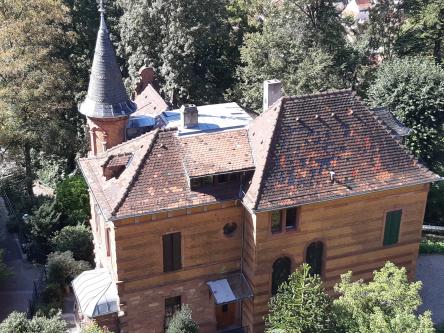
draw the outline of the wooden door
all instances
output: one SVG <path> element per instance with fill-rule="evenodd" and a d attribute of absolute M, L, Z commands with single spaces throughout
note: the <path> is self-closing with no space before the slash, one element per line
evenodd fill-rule
<path fill-rule="evenodd" d="M 234 302 L 232 303 L 221 305 L 216 305 L 216 314 L 217 328 L 218 330 L 228 328 L 233 325 L 235 324 L 236 314 L 237 303 Z"/>

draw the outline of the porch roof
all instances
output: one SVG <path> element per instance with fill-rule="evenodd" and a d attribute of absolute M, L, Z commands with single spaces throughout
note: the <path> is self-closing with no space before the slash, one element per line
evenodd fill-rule
<path fill-rule="evenodd" d="M 85 271 L 73 280 L 72 285 L 79 308 L 83 315 L 92 318 L 111 313 L 119 312 L 118 305 L 119 299 L 116 284 L 113 282 L 109 273 L 106 269 L 95 269 L 93 270 Z"/>
<path fill-rule="evenodd" d="M 235 302 L 247 298 L 251 298 L 253 295 L 251 288 L 242 273 L 234 273 L 227 276 L 221 279 L 206 282 L 207 283 L 215 299 L 217 305 L 225 304 Z"/>

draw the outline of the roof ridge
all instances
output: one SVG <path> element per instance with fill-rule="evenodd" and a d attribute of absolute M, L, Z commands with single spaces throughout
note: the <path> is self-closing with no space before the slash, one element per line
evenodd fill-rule
<path fill-rule="evenodd" d="M 136 141 L 149 136 L 153 134 L 153 131 L 151 131 L 131 139 L 123 142 L 110 148 L 103 152 L 97 155 L 97 157 L 102 158 L 107 156 L 114 151 L 125 146 L 135 142 Z"/>
<path fill-rule="evenodd" d="M 305 98 L 310 97 L 326 96 L 341 93 L 345 93 L 350 92 L 354 94 L 356 94 L 356 92 L 351 88 L 345 88 L 343 89 L 333 89 L 320 92 L 316 92 L 312 93 L 297 95 L 293 95 L 281 97 L 282 99 L 287 100 L 292 100 Z"/>
<path fill-rule="evenodd" d="M 276 103 L 273 104 L 277 104 L 273 107 L 276 108 L 278 113 L 274 122 L 272 126 L 273 131 L 267 148 L 265 160 L 263 167 L 261 171 L 259 186 L 257 190 L 257 194 L 253 205 L 253 209 L 257 209 L 261 195 L 261 191 L 264 185 L 263 179 L 268 163 L 269 165 L 270 155 L 270 149 L 272 145 L 275 140 L 276 134 L 276 129 L 278 124 L 278 120 L 279 120 L 282 114 L 282 107 L 283 103 L 287 100 L 283 97 L 282 96 L 279 100 L 278 98 L 279 103 L 274 102 Z M 271 109 L 273 108 L 269 108 L 267 111 Z"/>
<path fill-rule="evenodd" d="M 122 197 L 120 198 L 111 212 L 111 216 L 115 216 L 125 201 L 128 195 L 130 190 L 133 186 L 137 177 L 140 173 L 141 167 L 145 162 L 154 145 L 158 138 L 159 132 L 161 132 L 161 130 L 157 129 L 153 132 L 155 133 L 151 132 L 149 133 L 154 134 L 152 139 L 150 143 L 137 166 L 135 171 L 124 190 Z"/>

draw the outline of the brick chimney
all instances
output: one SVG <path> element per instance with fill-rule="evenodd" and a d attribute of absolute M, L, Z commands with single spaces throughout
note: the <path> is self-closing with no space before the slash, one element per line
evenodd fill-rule
<path fill-rule="evenodd" d="M 198 126 L 198 110 L 195 104 L 187 104 L 182 106 L 180 110 L 181 120 L 181 124 L 183 128 L 193 128 Z"/>
<path fill-rule="evenodd" d="M 281 81 L 276 79 L 271 79 L 273 80 L 268 80 L 264 81 L 263 105 L 263 111 L 267 111 L 269 107 L 281 97 L 282 97 L 282 85 Z"/>
<path fill-rule="evenodd" d="M 139 74 L 139 78 L 136 83 L 136 87 L 135 89 L 136 95 L 138 95 L 142 93 L 144 89 L 149 85 L 147 84 L 153 84 L 155 77 L 155 73 L 153 68 L 151 67 L 144 66 L 142 67 L 141 67 L 138 73 Z"/>

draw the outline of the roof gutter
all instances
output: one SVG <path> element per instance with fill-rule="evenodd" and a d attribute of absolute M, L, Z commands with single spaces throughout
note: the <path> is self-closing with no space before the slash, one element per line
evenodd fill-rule
<path fill-rule="evenodd" d="M 253 209 L 251 210 L 253 213 L 262 212 L 274 211 L 278 209 L 284 209 L 296 207 L 306 205 L 310 205 L 320 203 L 327 202 L 340 199 L 344 199 L 373 193 L 376 193 L 385 191 L 410 187 L 417 185 L 435 183 L 435 182 L 444 181 L 444 177 L 440 177 L 434 181 L 422 181 L 416 182 L 403 186 L 391 186 L 377 190 L 369 190 L 349 195 L 335 197 L 327 199 L 311 201 L 297 205 L 292 205 L 280 206 L 272 208 L 260 209 Z"/>

